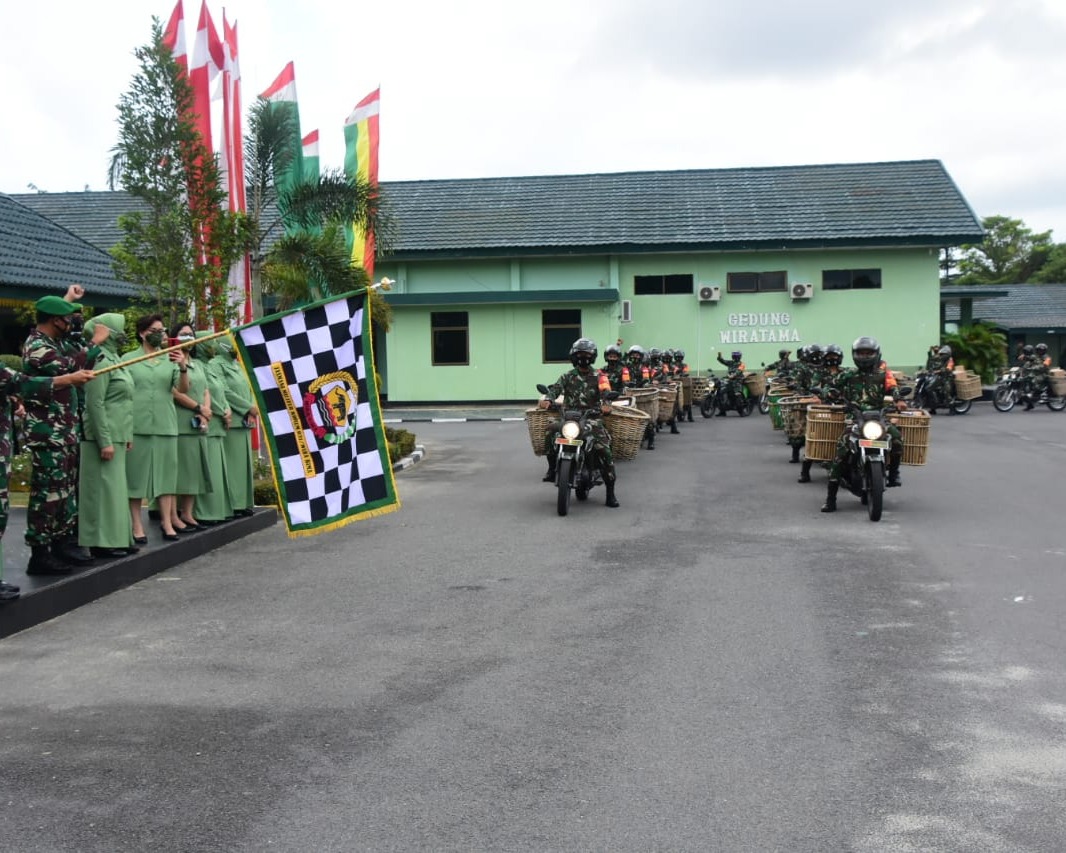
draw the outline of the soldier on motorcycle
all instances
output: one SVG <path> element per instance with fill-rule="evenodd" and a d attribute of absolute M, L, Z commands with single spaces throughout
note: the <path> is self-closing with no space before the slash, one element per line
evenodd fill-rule
<path fill-rule="evenodd" d="M 725 393 L 719 396 L 719 409 L 717 416 L 725 417 L 727 413 L 725 406 L 725 398 L 735 401 L 743 399 L 745 368 L 740 351 L 733 351 L 729 360 L 723 358 L 721 352 L 717 353 L 717 360 L 727 367 L 727 372 Z"/>
<path fill-rule="evenodd" d="M 765 371 L 774 371 L 779 378 L 788 378 L 795 366 L 794 362 L 790 360 L 791 351 L 786 349 L 780 349 L 778 360 L 766 366 Z"/>
<path fill-rule="evenodd" d="M 1034 347 L 1026 346 L 1023 351 L 1027 356 L 1023 364 L 1023 375 L 1028 379 L 1028 395 L 1025 401 L 1026 411 L 1034 408 L 1035 403 L 1039 401 L 1041 394 L 1048 383 L 1048 377 L 1051 365 L 1051 358 L 1047 355 L 1048 349 L 1046 343 L 1039 343 Z"/>
<path fill-rule="evenodd" d="M 944 345 L 937 349 L 936 354 L 931 354 L 927 362 L 927 372 L 936 376 L 935 397 L 934 402 L 929 406 L 930 414 L 936 415 L 937 402 L 948 407 L 950 414 L 955 414 L 954 410 L 951 406 L 951 402 L 955 397 L 956 391 L 954 381 L 954 362 L 950 346 Z"/>
<path fill-rule="evenodd" d="M 547 398 L 538 404 L 540 408 L 548 408 L 557 397 L 563 396 L 562 410 L 585 410 L 598 409 L 603 417 L 611 412 L 610 404 L 603 399 L 603 394 L 611 390 L 609 381 L 605 373 L 592 369 L 598 355 L 596 343 L 584 337 L 574 342 L 570 350 L 570 360 L 574 368 L 560 376 L 557 382 L 548 386 Z M 615 494 L 616 473 L 609 436 L 601 418 L 591 419 L 591 442 L 587 451 L 601 473 L 606 489 L 606 507 L 619 507 Z M 560 433 L 561 423 L 556 422 L 546 436 L 545 447 L 548 458 L 548 470 L 543 480 L 554 483 L 558 456 L 555 440 Z"/>
<path fill-rule="evenodd" d="M 622 392 L 625 386 L 631 384 L 630 370 L 622 359 L 622 348 L 615 343 L 606 348 L 605 353 L 606 364 L 602 371 L 607 375 L 612 389 L 618 392 Z"/>
<path fill-rule="evenodd" d="M 651 383 L 651 377 L 650 370 L 646 363 L 647 355 L 642 347 L 638 345 L 632 345 L 628 350 L 626 355 L 630 374 L 630 386 L 638 388 L 648 387 Z M 642 441 L 646 441 L 647 450 L 654 450 L 655 423 L 649 422 L 646 428 Z"/>
<path fill-rule="evenodd" d="M 882 363 L 880 345 L 874 337 L 862 336 L 855 340 L 852 346 L 852 356 L 856 367 L 842 370 L 835 378 L 831 387 L 837 397 L 855 404 L 864 410 L 884 409 L 886 396 L 891 396 L 898 410 L 906 409 L 906 403 L 900 396 L 898 386 L 895 379 Z M 850 445 L 846 428 L 837 444 L 835 459 L 830 464 L 827 496 L 821 512 L 836 512 L 836 500 L 841 477 L 849 463 Z M 888 431 L 890 442 L 886 487 L 901 486 L 900 467 L 903 451 L 902 438 L 898 427 L 889 424 Z"/>
<path fill-rule="evenodd" d="M 843 349 L 837 345 L 831 343 L 823 349 L 816 344 L 820 353 L 821 365 L 817 370 L 809 371 L 809 383 L 803 392 L 804 395 L 811 393 L 811 389 L 818 389 L 831 388 L 840 372 L 843 359 Z M 806 483 L 811 481 L 810 472 L 813 460 L 803 459 L 800 476 L 797 482 Z M 789 443 L 793 448 L 793 456 L 790 462 L 798 462 L 799 449 L 803 447 L 805 440 L 804 436 L 797 439 L 790 439 Z"/>

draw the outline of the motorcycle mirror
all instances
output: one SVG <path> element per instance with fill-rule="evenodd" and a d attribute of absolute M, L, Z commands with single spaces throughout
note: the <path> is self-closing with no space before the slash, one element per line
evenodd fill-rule
<path fill-rule="evenodd" d="M 610 401 L 616 400 L 620 396 L 619 392 L 612 390 L 607 392 L 603 395 L 605 400 Z"/>
<path fill-rule="evenodd" d="M 546 385 L 542 384 L 537 384 L 536 387 L 538 391 L 542 394 L 547 395 L 548 393 L 548 389 Z"/>

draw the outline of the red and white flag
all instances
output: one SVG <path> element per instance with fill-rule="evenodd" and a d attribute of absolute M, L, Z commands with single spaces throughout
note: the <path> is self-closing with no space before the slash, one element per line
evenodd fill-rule
<path fill-rule="evenodd" d="M 188 60 L 185 36 L 182 0 L 178 0 L 163 34 L 163 45 L 168 48 L 179 65 L 187 72 Z"/>
<path fill-rule="evenodd" d="M 228 209 L 232 212 L 246 213 L 246 187 L 244 175 L 243 142 L 241 103 L 241 79 L 238 56 L 238 41 L 236 21 L 231 27 L 223 10 L 224 63 L 222 73 L 222 93 L 223 105 L 222 128 L 223 137 L 220 153 L 220 168 L 227 187 L 228 199 Z M 250 255 L 246 255 L 231 266 L 228 277 L 230 298 L 232 302 L 242 306 L 241 314 L 245 323 L 253 319 L 251 292 Z"/>

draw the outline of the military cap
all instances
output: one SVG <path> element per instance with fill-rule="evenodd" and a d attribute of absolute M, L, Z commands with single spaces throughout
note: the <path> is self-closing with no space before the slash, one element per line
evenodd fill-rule
<path fill-rule="evenodd" d="M 35 308 L 37 312 L 54 316 L 68 316 L 78 310 L 70 303 L 58 296 L 50 295 L 40 298 L 35 304 Z"/>

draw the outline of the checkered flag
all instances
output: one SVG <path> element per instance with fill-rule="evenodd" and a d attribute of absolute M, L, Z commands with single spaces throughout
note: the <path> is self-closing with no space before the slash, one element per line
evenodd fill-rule
<path fill-rule="evenodd" d="M 341 526 L 364 517 L 389 512 L 399 507 L 381 419 L 370 344 L 370 302 L 365 292 L 333 299 L 281 315 L 274 315 L 235 330 L 238 349 L 256 395 L 269 448 L 283 516 L 290 536 L 310 535 Z"/>

